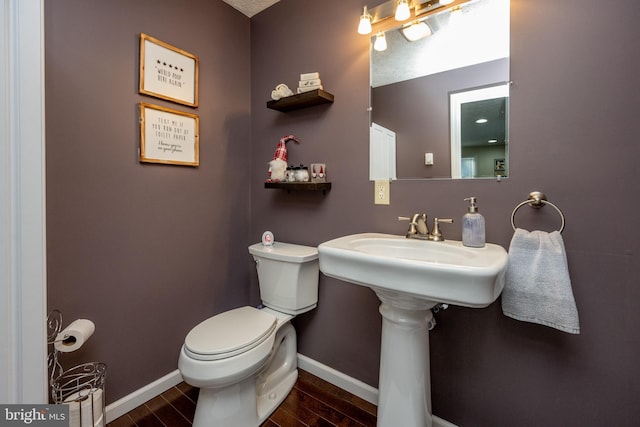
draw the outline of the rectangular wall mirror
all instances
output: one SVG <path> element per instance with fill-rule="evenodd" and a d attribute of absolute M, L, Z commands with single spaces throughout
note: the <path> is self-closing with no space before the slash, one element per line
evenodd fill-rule
<path fill-rule="evenodd" d="M 489 178 L 509 176 L 508 146 L 509 50 L 509 0 L 472 0 L 452 7 L 441 7 L 434 12 L 378 34 L 374 33 L 371 39 L 371 101 L 370 126 L 388 131 L 395 136 L 397 179 Z M 379 51 L 373 45 L 384 36 L 387 48 Z"/>

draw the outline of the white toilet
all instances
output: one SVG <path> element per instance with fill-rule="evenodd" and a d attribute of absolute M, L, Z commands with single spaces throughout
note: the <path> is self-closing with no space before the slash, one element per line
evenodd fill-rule
<path fill-rule="evenodd" d="M 317 306 L 319 272 L 317 248 L 278 242 L 266 247 L 261 242 L 248 247 L 256 263 L 262 301 L 264 308 L 259 309 L 247 306 L 234 309 L 214 316 L 200 323 L 189 332 L 180 353 L 178 366 L 185 382 L 200 389 L 193 423 L 193 427 L 258 427 L 277 407 L 289 393 L 297 379 L 297 356 L 296 333 L 290 321 L 295 315 L 312 310 Z"/>

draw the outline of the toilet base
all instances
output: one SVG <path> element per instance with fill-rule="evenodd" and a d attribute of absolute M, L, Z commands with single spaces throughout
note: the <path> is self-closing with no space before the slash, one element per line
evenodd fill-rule
<path fill-rule="evenodd" d="M 298 376 L 297 368 L 295 371 L 289 373 L 287 377 L 270 392 L 264 395 L 258 396 L 257 400 L 258 420 L 258 425 L 262 424 L 275 410 L 285 399 L 293 388 Z"/>
<path fill-rule="evenodd" d="M 221 388 L 201 388 L 200 390 L 192 427 L 257 427 L 270 416 L 286 397 L 293 387 L 298 377 L 297 364 L 297 346 L 295 330 L 291 324 L 287 322 L 280 326 L 275 337 L 274 349 L 261 371 L 235 384 Z"/>
<path fill-rule="evenodd" d="M 241 382 L 221 389 L 202 388 L 200 389 L 193 422 L 193 427 L 211 427 L 215 426 L 226 427 L 256 427 L 258 418 L 255 402 L 255 380 L 252 378 L 247 378 Z"/>

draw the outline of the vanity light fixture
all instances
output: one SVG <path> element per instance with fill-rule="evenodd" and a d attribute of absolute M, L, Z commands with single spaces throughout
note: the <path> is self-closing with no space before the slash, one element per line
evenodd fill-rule
<path fill-rule="evenodd" d="M 449 20 L 450 25 L 459 25 L 462 20 L 463 16 L 463 12 L 461 6 L 456 6 L 451 9 Z"/>
<path fill-rule="evenodd" d="M 365 4 L 364 8 L 362 16 L 361 16 L 358 28 L 358 33 L 363 35 L 370 34 L 372 31 L 371 19 L 371 15 L 369 15 L 367 8 Z"/>
<path fill-rule="evenodd" d="M 395 17 L 395 20 L 404 21 L 419 19 L 423 20 L 429 16 L 442 12 L 449 8 L 448 5 L 455 4 L 451 11 L 451 21 L 455 21 L 454 15 L 458 13 L 462 16 L 461 6 L 476 0 L 386 0 L 386 1 L 369 9 L 365 4 L 363 12 L 360 16 L 358 28 L 358 33 L 364 35 L 389 30 L 393 25 L 390 18 Z"/>
<path fill-rule="evenodd" d="M 376 36 L 376 38 L 374 44 L 374 49 L 377 51 L 385 51 L 387 48 L 387 44 L 386 37 L 384 32 L 379 32 Z"/>
<path fill-rule="evenodd" d="M 411 17 L 411 13 L 409 5 L 407 0 L 398 0 L 398 1 L 395 13 L 395 20 L 400 21 L 404 21 L 410 18 Z"/>
<path fill-rule="evenodd" d="M 402 33 L 406 39 L 412 42 L 422 39 L 431 35 L 432 31 L 425 21 L 416 21 L 409 25 L 402 28 Z"/>

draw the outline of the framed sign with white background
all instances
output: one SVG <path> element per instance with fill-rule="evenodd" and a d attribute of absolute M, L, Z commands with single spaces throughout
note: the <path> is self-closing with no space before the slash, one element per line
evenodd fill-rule
<path fill-rule="evenodd" d="M 140 162 L 193 166 L 199 166 L 199 119 L 197 115 L 178 111 L 155 105 L 140 103 Z"/>
<path fill-rule="evenodd" d="M 170 45 L 146 34 L 141 33 L 140 38 L 139 92 L 148 95 L 189 106 L 198 107 L 198 92 L 199 58 L 195 55 Z"/>

